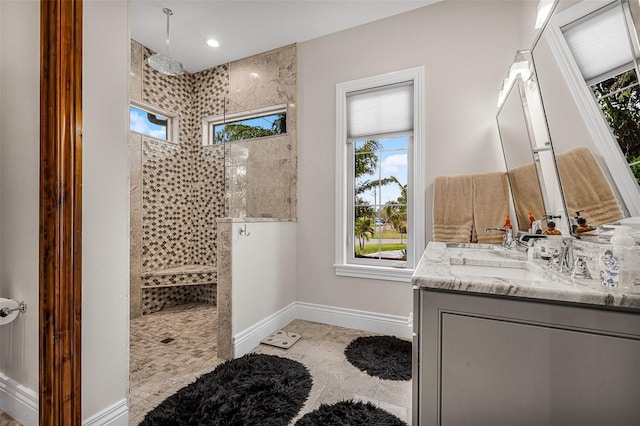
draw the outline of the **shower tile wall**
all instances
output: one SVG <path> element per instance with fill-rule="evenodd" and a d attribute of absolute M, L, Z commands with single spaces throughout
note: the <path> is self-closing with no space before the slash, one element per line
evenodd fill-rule
<path fill-rule="evenodd" d="M 149 66 L 147 61 L 148 57 L 152 55 L 153 51 L 145 47 L 142 63 L 142 101 L 157 108 L 170 112 L 178 116 L 179 128 L 179 132 L 178 143 L 187 149 L 193 143 L 194 127 L 195 121 L 193 115 L 192 102 L 194 86 L 192 75 L 188 73 L 178 77 L 165 75 L 154 70 Z"/>
<path fill-rule="evenodd" d="M 194 301 L 207 301 L 215 303 L 215 278 L 207 274 L 207 281 L 198 283 L 190 275 L 172 272 L 175 268 L 193 264 L 195 260 L 193 238 L 196 233 L 193 226 L 191 189 L 194 172 L 194 160 L 191 152 L 194 140 L 193 93 L 193 76 L 188 74 L 178 77 L 170 77 L 157 72 L 148 65 L 147 58 L 154 53 L 137 42 L 131 41 L 131 90 L 132 98 L 145 104 L 169 112 L 174 117 L 173 143 L 133 133 L 131 139 L 131 201 L 132 205 L 131 230 L 131 318 L 174 305 Z M 154 274 L 152 280 L 148 274 Z"/>
<path fill-rule="evenodd" d="M 193 177 L 192 189 L 193 201 L 191 205 L 193 209 L 192 216 L 195 233 L 193 241 L 194 249 L 194 263 L 201 264 L 215 264 L 215 259 L 217 247 L 217 234 L 215 218 L 224 216 L 224 146 L 209 146 L 203 147 L 203 127 L 202 120 L 207 117 L 220 116 L 224 114 L 224 101 L 228 97 L 229 79 L 229 69 L 227 64 L 202 71 L 194 74 L 194 86 L 193 109 L 197 124 L 194 129 L 192 156 L 195 160 L 194 164 L 195 170 Z"/>
<path fill-rule="evenodd" d="M 178 138 L 172 143 L 132 133 L 130 138 L 131 166 L 131 318 L 173 305 L 195 301 L 215 303 L 216 286 L 195 282 L 190 278 L 173 276 L 169 270 L 161 279 L 159 270 L 198 265 L 205 271 L 216 267 L 217 233 L 215 218 L 224 216 L 225 175 L 225 146 L 202 146 L 203 118 L 224 115 L 227 99 L 226 112 L 249 111 L 255 108 L 280 104 L 287 104 L 287 135 L 238 143 L 237 148 L 244 146 L 248 150 L 243 197 L 228 199 L 229 203 L 244 206 L 241 210 L 228 212 L 236 216 L 293 218 L 296 214 L 297 147 L 297 114 L 296 49 L 293 45 L 193 74 L 174 77 L 163 75 L 150 68 L 146 59 L 154 52 L 132 40 L 131 47 L 131 98 L 178 116 Z M 215 282 L 215 272 L 206 278 Z"/>
<path fill-rule="evenodd" d="M 142 272 L 175 267 L 192 263 L 192 252 L 190 245 L 191 235 L 193 231 L 190 215 L 190 157 L 188 151 L 176 144 L 173 144 L 143 136 L 143 160 L 142 164 L 143 186 L 142 256 Z"/>
<path fill-rule="evenodd" d="M 228 113 L 240 112 L 262 107 L 284 104 L 287 110 L 287 134 L 277 137 L 269 137 L 227 144 L 227 176 L 228 212 L 230 217 L 279 218 L 297 218 L 297 49 L 296 45 L 290 45 L 233 62 L 229 66 L 229 92 Z M 241 194 L 245 197 L 235 197 L 231 194 Z"/>

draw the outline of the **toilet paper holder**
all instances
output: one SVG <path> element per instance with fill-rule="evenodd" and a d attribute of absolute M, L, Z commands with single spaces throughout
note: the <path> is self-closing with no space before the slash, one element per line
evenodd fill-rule
<path fill-rule="evenodd" d="M 0 317 L 3 318 L 7 316 L 16 311 L 18 311 L 23 314 L 26 313 L 27 308 L 27 304 L 23 300 L 18 306 L 18 307 L 12 309 L 7 307 L 0 309 Z"/>

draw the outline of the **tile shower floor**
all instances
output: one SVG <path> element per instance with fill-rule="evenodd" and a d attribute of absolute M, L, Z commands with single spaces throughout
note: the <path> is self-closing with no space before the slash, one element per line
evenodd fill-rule
<path fill-rule="evenodd" d="M 198 376 L 212 370 L 223 361 L 216 357 L 216 343 L 215 328 L 217 313 L 215 307 L 199 305 L 185 305 L 180 307 L 140 317 L 131 321 L 130 386 L 130 425 L 138 425 L 146 413 L 180 388 L 194 381 Z M 410 424 L 411 412 L 411 382 L 382 380 L 363 373 L 348 362 L 343 353 L 346 346 L 355 338 L 373 334 L 366 332 L 300 320 L 295 320 L 285 327 L 286 331 L 299 333 L 303 338 L 287 350 L 260 344 L 253 352 L 277 355 L 293 359 L 303 363 L 313 375 L 313 386 L 308 399 L 300 414 L 292 423 L 305 413 L 314 410 L 322 403 L 332 403 L 346 399 L 369 401 L 394 414 Z M 160 343 L 166 339 L 175 339 L 167 343 Z"/>

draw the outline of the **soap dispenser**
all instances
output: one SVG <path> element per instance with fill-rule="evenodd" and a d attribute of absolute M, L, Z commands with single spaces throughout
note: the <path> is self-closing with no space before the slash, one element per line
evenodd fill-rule
<path fill-rule="evenodd" d="M 529 211 L 528 213 L 528 217 L 530 222 L 529 231 L 527 232 L 532 233 L 536 233 L 536 231 L 535 226 L 537 221 L 536 220 L 534 214 L 533 216 L 533 212 Z"/>
<path fill-rule="evenodd" d="M 569 217 L 571 228 L 572 233 L 576 234 L 576 230 L 579 226 L 581 218 L 580 213 L 583 211 L 577 211 L 576 210 L 575 217 Z"/>
<path fill-rule="evenodd" d="M 505 220 L 505 224 L 503 226 L 504 229 L 512 229 L 512 227 L 510 219 L 510 215 L 508 214 L 507 213 Z"/>
<path fill-rule="evenodd" d="M 575 233 L 576 238 L 580 238 L 580 236 L 584 233 L 592 231 L 596 229 L 596 228 L 588 224 L 586 219 L 582 217 L 577 217 L 577 226 L 574 230 L 574 235 Z"/>
<path fill-rule="evenodd" d="M 549 221 L 547 223 L 547 228 L 544 232 L 543 234 L 546 235 L 561 235 L 561 232 L 555 228 L 555 222 Z"/>

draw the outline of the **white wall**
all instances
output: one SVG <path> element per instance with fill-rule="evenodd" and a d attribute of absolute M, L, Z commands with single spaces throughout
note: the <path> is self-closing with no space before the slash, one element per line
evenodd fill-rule
<path fill-rule="evenodd" d="M 130 45 L 128 22 L 128 5 L 126 1 L 92 0 L 84 2 L 83 91 L 83 275 L 82 369 L 83 389 L 82 395 L 83 416 L 85 420 L 105 410 L 114 409 L 113 417 L 125 408 L 128 384 L 129 228 L 128 224 L 129 194 L 128 142 L 129 128 L 128 105 Z M 127 418 L 120 418 L 119 424 L 127 425 Z"/>
<path fill-rule="evenodd" d="M 83 315 L 82 332 L 83 418 L 90 424 L 126 425 L 128 325 L 127 317 L 128 271 L 128 164 L 127 160 L 129 43 L 128 30 L 128 4 L 124 1 L 84 1 L 84 106 L 83 225 Z M 0 250 L 2 270 L 0 278 L 2 296 L 7 295 L 28 302 L 30 311 L 12 324 L 1 329 L 0 345 L 0 371 L 6 380 L 37 395 L 38 384 L 38 257 L 39 125 L 39 3 L 35 1 L 4 1 L 0 1 L 0 94 Z M 18 412 L 15 417 L 28 426 L 38 424 L 33 416 L 37 403 L 30 413 Z M 13 402 L 3 399 L 1 409 Z"/>
<path fill-rule="evenodd" d="M 0 296 L 28 302 L 28 311 L 26 315 L 20 315 L 12 324 L 0 326 L 0 372 L 5 380 L 25 386 L 25 392 L 35 398 L 38 390 L 38 315 L 39 175 L 39 5 L 35 2 L 0 1 L 0 259 L 1 264 L 0 285 Z M 32 408 L 15 403 L 5 395 L 0 395 L 1 409 L 15 415 L 22 415 L 28 421 L 37 421 Z"/>
<path fill-rule="evenodd" d="M 235 336 L 296 301 L 296 222 L 251 222 L 249 223 L 233 223 L 232 228 L 232 334 Z M 245 225 L 249 236 L 240 236 L 239 231 Z"/>
<path fill-rule="evenodd" d="M 537 17 L 537 9 L 538 1 L 526 0 L 520 0 L 521 7 L 520 12 L 520 44 L 519 49 L 524 50 L 532 49 L 534 40 L 540 29 L 535 29 L 535 25 Z"/>
<path fill-rule="evenodd" d="M 502 170 L 504 166 L 495 120 L 497 96 L 502 81 L 519 46 L 520 30 L 520 6 L 518 2 L 446 1 L 425 8 L 299 44 L 300 135 L 299 148 L 299 215 L 297 245 L 298 255 L 297 273 L 299 301 L 393 315 L 407 316 L 411 309 L 411 288 L 409 284 L 341 277 L 336 277 L 332 267 L 334 259 L 335 111 L 335 87 L 337 83 L 421 65 L 425 65 L 426 145 L 424 163 L 427 188 L 427 239 L 431 237 L 431 203 L 435 176 Z"/>

